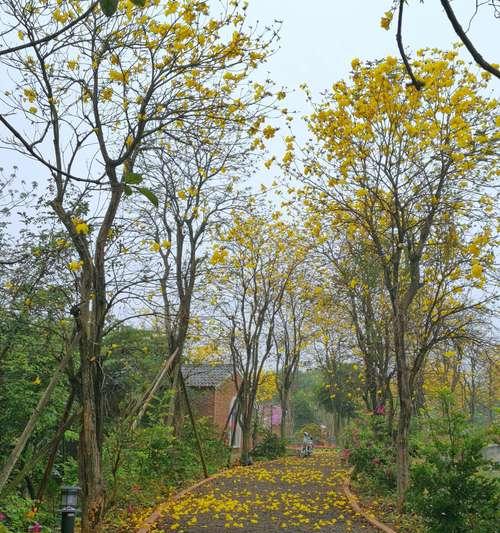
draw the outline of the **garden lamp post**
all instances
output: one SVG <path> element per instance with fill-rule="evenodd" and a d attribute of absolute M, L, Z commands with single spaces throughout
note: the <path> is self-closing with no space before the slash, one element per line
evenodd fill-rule
<path fill-rule="evenodd" d="M 78 499 L 80 488 L 76 486 L 64 486 L 61 490 L 61 533 L 74 533 L 75 520 L 76 514 L 78 511 Z"/>

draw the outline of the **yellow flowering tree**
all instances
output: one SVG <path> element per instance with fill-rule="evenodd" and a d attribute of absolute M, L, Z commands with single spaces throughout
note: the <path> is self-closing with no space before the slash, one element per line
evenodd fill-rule
<path fill-rule="evenodd" d="M 450 391 L 472 423 L 482 420 L 493 423 L 494 418 L 493 407 L 498 398 L 498 347 L 488 334 L 488 330 L 481 325 L 473 323 L 462 328 L 462 337 L 451 341 L 439 347 L 430 354 L 430 360 L 425 369 L 422 381 L 422 393 L 425 397 L 426 405 L 430 410 L 437 410 L 439 406 L 439 395 L 444 390 Z"/>
<path fill-rule="evenodd" d="M 384 287 L 390 306 L 392 346 L 396 363 L 399 399 L 398 450 L 397 456 L 399 497 L 402 503 L 408 484 L 408 435 L 414 387 L 428 350 L 424 340 L 415 351 L 408 344 L 410 333 L 410 315 L 427 288 L 432 285 L 439 297 L 446 298 L 452 286 L 463 284 L 471 289 L 482 287 L 488 266 L 492 260 L 490 239 L 486 238 L 483 248 L 471 246 L 480 234 L 488 234 L 491 230 L 487 212 L 492 208 L 488 193 L 497 172 L 495 165 L 495 145 L 498 140 L 497 102 L 482 95 L 487 82 L 469 70 L 454 52 L 421 51 L 413 66 L 417 77 L 425 83 L 425 92 L 405 83 L 405 67 L 391 56 L 374 64 L 362 64 L 359 60 L 353 61 L 351 79 L 335 83 L 330 93 L 315 108 L 307 123 L 316 141 L 305 147 L 306 159 L 303 171 L 309 203 L 317 205 L 321 213 L 328 212 L 329 223 L 342 225 L 350 231 L 351 239 L 367 241 L 371 255 L 382 270 Z M 439 268 L 445 284 L 432 278 L 432 268 Z M 433 337 L 437 322 L 432 321 L 427 331 Z M 449 270 L 467 262 L 470 267 Z"/>
<path fill-rule="evenodd" d="M 331 300 L 325 304 L 318 298 L 321 311 L 315 321 L 319 328 L 329 314 L 328 308 L 334 308 L 344 313 L 347 321 L 346 329 L 352 330 L 356 343 L 352 353 L 362 358 L 362 375 L 363 395 L 367 409 L 376 413 L 383 405 L 387 418 L 388 429 L 391 434 L 394 411 L 392 385 L 395 376 L 390 301 L 384 286 L 382 270 L 370 247 L 369 240 L 362 239 L 360 234 L 354 239 L 351 233 L 356 227 L 350 226 L 324 224 L 320 232 L 317 252 L 328 260 L 327 265 L 321 265 L 323 284 L 318 284 L 317 291 L 323 287 L 329 291 Z M 461 267 L 469 271 L 471 258 L 462 256 L 463 245 L 455 250 L 448 241 L 446 253 L 426 257 L 424 270 L 428 273 L 427 282 L 417 297 L 417 303 L 409 309 L 408 327 L 406 345 L 408 352 L 424 359 L 415 381 L 412 399 L 414 412 L 434 403 L 435 395 L 428 395 L 427 376 L 432 376 L 432 381 L 441 387 L 447 386 L 454 392 L 457 384 L 469 380 L 463 371 L 463 364 L 473 368 L 477 366 L 476 360 L 441 356 L 442 353 L 451 353 L 447 346 L 460 346 L 460 352 L 476 352 L 480 361 L 487 335 L 484 325 L 488 323 L 489 308 L 481 302 L 470 300 L 470 280 L 460 280 L 457 273 Z M 446 369 L 441 382 L 433 371 L 439 368 Z M 486 236 L 480 232 L 472 241 L 486 241 Z M 313 204 L 309 204 L 313 221 L 317 214 Z M 329 217 L 327 209 L 322 212 L 325 222 Z"/>
<path fill-rule="evenodd" d="M 212 279 L 217 311 L 222 314 L 227 325 L 230 353 L 234 364 L 241 377 L 237 409 L 242 431 L 241 460 L 247 464 L 252 446 L 252 432 L 257 394 L 266 363 L 273 355 L 275 325 L 287 286 L 291 284 L 294 273 L 305 257 L 303 249 L 298 244 L 298 235 L 294 228 L 282 221 L 278 214 L 269 219 L 259 212 L 255 206 L 249 208 L 249 214 L 234 212 L 231 227 L 221 235 L 214 252 Z"/>
<path fill-rule="evenodd" d="M 249 125 L 260 123 L 274 103 L 269 90 L 257 95 L 247 77 L 252 68 L 245 66 L 240 72 L 232 71 L 223 75 L 218 90 L 228 96 L 237 93 L 238 104 L 230 105 L 215 118 L 201 116 L 196 124 L 191 127 L 188 141 L 159 137 L 159 147 L 139 158 L 137 164 L 154 188 L 160 204 L 155 209 L 148 201 L 142 201 L 139 213 L 134 213 L 136 205 L 131 206 L 131 216 L 135 217 L 135 246 L 129 246 L 135 260 L 141 258 L 152 283 L 150 294 L 157 296 L 148 299 L 146 305 L 162 322 L 166 340 L 165 353 L 178 353 L 170 374 L 173 386 L 177 393 L 174 397 L 177 412 L 181 407 L 178 376 L 188 332 L 193 299 L 197 300 L 205 265 L 219 261 L 217 254 L 211 256 L 206 241 L 215 228 L 225 223 L 230 217 L 230 210 L 244 204 L 246 194 L 241 184 L 259 154 L 254 142 L 263 133 L 259 130 L 249 131 Z M 169 419 L 179 431 L 182 417 L 176 416 L 172 406 Z"/>

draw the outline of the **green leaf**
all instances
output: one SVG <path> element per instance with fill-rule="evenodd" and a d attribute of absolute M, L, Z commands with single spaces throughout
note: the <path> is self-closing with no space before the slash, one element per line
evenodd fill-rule
<path fill-rule="evenodd" d="M 128 196 L 132 195 L 133 191 L 131 187 L 127 185 L 124 185 L 124 193 L 127 197 Z"/>
<path fill-rule="evenodd" d="M 144 7 L 145 5 L 145 0 L 131 0 L 133 4 L 139 7 Z"/>
<path fill-rule="evenodd" d="M 150 190 L 146 188 L 141 187 L 137 187 L 137 190 L 142 194 L 156 207 L 158 207 L 159 203 L 159 201 L 156 195 Z"/>
<path fill-rule="evenodd" d="M 64 436 L 66 440 L 76 442 L 79 440 L 79 433 L 75 431 L 71 430 L 67 430 L 64 432 Z"/>
<path fill-rule="evenodd" d="M 124 183 L 132 185 L 136 185 L 140 184 L 143 180 L 143 179 L 142 175 L 136 173 L 130 172 L 124 175 Z"/>
<path fill-rule="evenodd" d="M 116 12 L 118 4 L 118 0 L 100 0 L 100 5 L 101 9 L 105 15 L 109 17 L 111 16 Z"/>

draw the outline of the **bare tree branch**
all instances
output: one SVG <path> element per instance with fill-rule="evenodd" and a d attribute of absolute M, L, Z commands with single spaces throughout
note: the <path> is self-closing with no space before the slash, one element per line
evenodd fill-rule
<path fill-rule="evenodd" d="M 0 50 L 0 56 L 19 51 L 24 49 L 33 47 L 50 41 L 56 38 L 75 26 L 87 17 L 94 9 L 98 4 L 98 2 L 93 2 L 89 8 L 81 15 L 59 30 L 51 34 L 46 35 L 42 38 L 32 41 L 30 41 L 24 44 Z"/>
<path fill-rule="evenodd" d="M 405 52 L 402 40 L 402 23 L 404 6 L 405 0 L 400 0 L 399 6 L 398 21 L 396 38 L 400 54 L 406 69 L 411 79 L 413 85 L 417 90 L 421 90 L 424 86 L 424 83 L 416 78 L 414 74 L 410 64 L 407 56 Z"/>
<path fill-rule="evenodd" d="M 470 40 L 456 17 L 454 12 L 448 0 L 441 0 L 441 3 L 456 33 L 479 66 L 496 77 L 500 79 L 500 71 L 491 64 L 485 60 Z M 401 4 L 404 2 L 401 0 Z"/>

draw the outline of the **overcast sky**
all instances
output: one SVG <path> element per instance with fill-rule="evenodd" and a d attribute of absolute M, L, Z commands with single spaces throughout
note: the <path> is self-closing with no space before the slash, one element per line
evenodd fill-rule
<path fill-rule="evenodd" d="M 276 19 L 283 21 L 281 36 L 281 48 L 268 63 L 273 79 L 293 88 L 306 81 L 312 89 L 319 90 L 329 87 L 332 82 L 348 75 L 352 58 L 375 59 L 391 54 L 398 55 L 395 37 L 395 20 L 389 31 L 382 29 L 379 24 L 381 16 L 391 7 L 391 0 L 249 0 L 248 12 L 251 19 L 267 24 Z M 446 17 L 438 0 L 427 0 L 422 4 L 417 0 L 410 0 L 405 12 L 404 33 L 403 40 L 409 52 L 425 46 L 449 49 L 458 39 Z M 469 35 L 486 60 L 500 63 L 500 19 L 495 19 L 492 7 L 484 4 L 479 10 L 471 25 Z M 454 0 L 453 6 L 463 26 L 467 26 L 476 4 L 476 0 Z"/>

